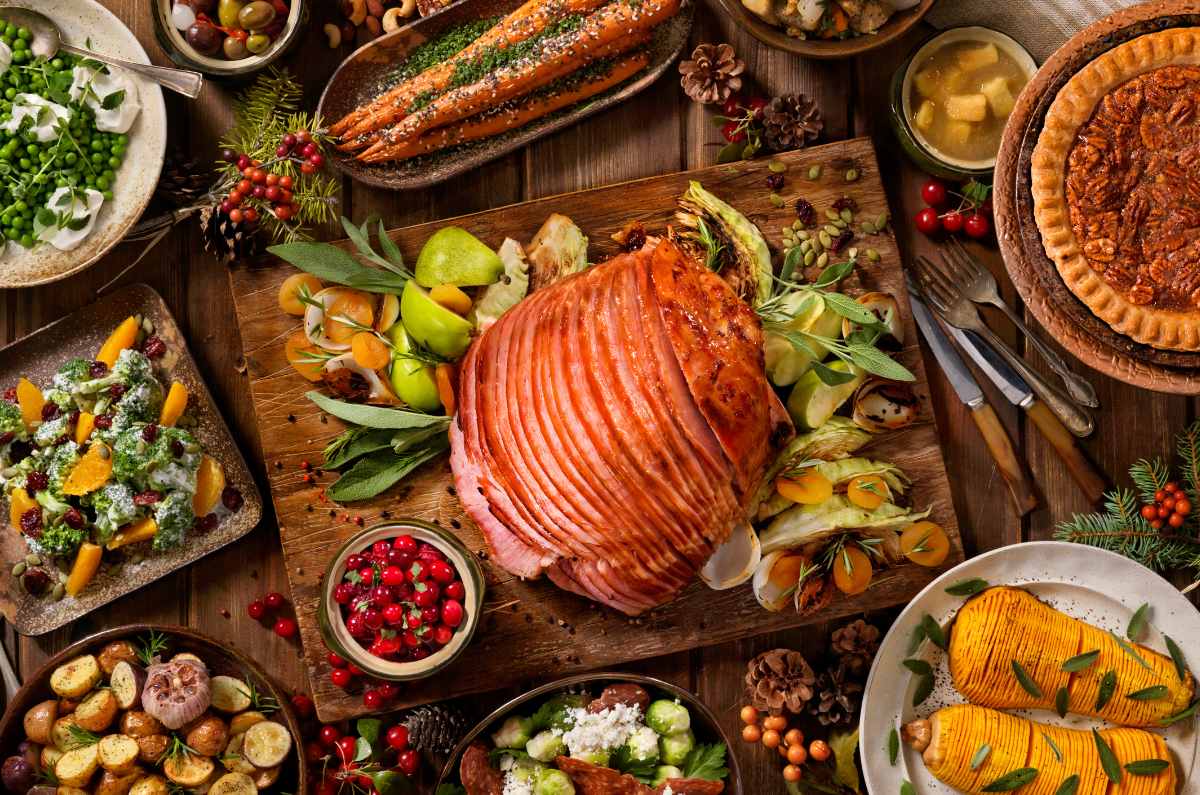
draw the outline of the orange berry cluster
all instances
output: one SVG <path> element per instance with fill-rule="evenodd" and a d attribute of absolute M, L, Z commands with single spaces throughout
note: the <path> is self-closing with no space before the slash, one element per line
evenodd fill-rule
<path fill-rule="evenodd" d="M 1193 509 L 1185 491 L 1173 481 L 1167 483 L 1154 494 L 1154 503 L 1144 505 L 1141 510 L 1142 515 L 1151 525 L 1155 529 L 1161 529 L 1165 524 L 1173 528 L 1178 528 L 1182 526 Z"/>
<path fill-rule="evenodd" d="M 799 781 L 802 776 L 801 767 L 810 759 L 819 762 L 826 762 L 831 756 L 831 748 L 825 740 L 812 740 L 805 748 L 803 732 L 798 728 L 789 728 L 787 717 L 780 715 L 769 715 L 760 719 L 760 713 L 754 706 L 746 705 L 740 710 L 740 717 L 743 722 L 742 739 L 748 743 L 761 742 L 767 749 L 776 749 L 787 762 L 783 770 L 783 778 L 789 782 Z"/>

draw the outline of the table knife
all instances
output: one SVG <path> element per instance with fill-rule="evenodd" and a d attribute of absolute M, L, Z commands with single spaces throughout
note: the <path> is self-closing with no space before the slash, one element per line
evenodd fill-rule
<path fill-rule="evenodd" d="M 1073 436 L 1044 404 L 1038 400 L 1026 381 L 986 344 L 971 332 L 951 327 L 950 334 L 960 347 L 1011 403 L 1025 410 L 1039 432 L 1052 447 L 1066 466 L 1071 476 L 1092 504 L 1101 502 L 1107 487 L 1106 480 L 1086 457 Z"/>
<path fill-rule="evenodd" d="M 1037 500 L 1024 466 L 1016 454 L 1010 439 L 994 410 L 987 402 L 977 382 L 940 326 L 920 299 L 910 292 L 910 301 L 914 317 L 930 348 L 961 402 L 970 409 L 972 418 L 977 426 L 1007 486 L 1018 515 L 1024 515 L 1036 507 Z"/>

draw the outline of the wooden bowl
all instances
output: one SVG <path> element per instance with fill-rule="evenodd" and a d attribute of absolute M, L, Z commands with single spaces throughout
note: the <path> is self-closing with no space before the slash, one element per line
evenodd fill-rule
<path fill-rule="evenodd" d="M 935 0 L 923 0 L 915 7 L 897 12 L 874 34 L 838 40 L 800 39 L 790 36 L 781 28 L 767 23 L 744 7 L 740 0 L 719 0 L 720 5 L 739 25 L 747 30 L 760 41 L 772 47 L 803 56 L 818 59 L 839 59 L 857 56 L 879 48 L 900 37 L 920 21 L 934 5 Z"/>
<path fill-rule="evenodd" d="M 506 716 L 520 712 L 528 714 L 532 709 L 521 709 L 531 702 L 562 692 L 578 692 L 585 688 L 595 696 L 608 684 L 629 683 L 641 685 L 655 698 L 667 697 L 678 701 L 688 708 L 692 721 L 691 729 L 695 735 L 697 744 L 723 742 L 727 748 L 726 763 L 729 772 L 724 793 L 728 795 L 744 795 L 736 748 L 721 727 L 716 715 L 694 694 L 668 682 L 649 676 L 613 671 L 608 671 L 572 676 L 546 684 L 513 699 L 497 708 L 466 734 L 449 757 L 439 776 L 436 789 L 458 781 L 459 760 L 469 745 L 481 736 L 495 730 Z"/>
<path fill-rule="evenodd" d="M 245 680 L 260 692 L 275 699 L 281 708 L 273 716 L 285 724 L 293 737 L 293 750 L 281 769 L 278 781 L 268 792 L 307 795 L 308 789 L 300 727 L 287 693 L 275 684 L 259 664 L 230 646 L 186 627 L 165 625 L 135 624 L 108 629 L 73 643 L 43 664 L 32 676 L 24 677 L 24 684 L 10 702 L 0 722 L 0 748 L 5 758 L 15 753 L 19 743 L 24 740 L 23 716 L 32 706 L 52 696 L 49 686 L 50 674 L 61 664 L 80 655 L 99 652 L 108 642 L 121 639 L 136 640 L 153 631 L 166 635 L 168 642 L 166 654 L 189 652 L 201 657 L 212 675 L 230 675 Z"/>
<path fill-rule="evenodd" d="M 1200 0 L 1158 0 L 1118 11 L 1078 33 L 1048 59 L 1020 95 L 1005 130 L 995 172 L 994 198 L 997 238 L 1012 281 L 1033 315 L 1062 346 L 1084 363 L 1112 377 L 1138 387 L 1179 394 L 1200 394 L 1200 353 L 1157 349 L 1137 342 L 1117 332 L 1090 311 L 1064 284 L 1053 262 L 1047 257 L 1033 214 L 1030 163 L 1047 110 L 1064 84 L 1082 67 L 1107 50 L 1139 36 L 1167 28 L 1200 25 Z"/>

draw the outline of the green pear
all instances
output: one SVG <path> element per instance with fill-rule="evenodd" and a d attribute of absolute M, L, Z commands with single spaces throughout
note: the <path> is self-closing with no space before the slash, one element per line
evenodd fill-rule
<path fill-rule="evenodd" d="M 417 343 L 448 359 L 457 359 L 466 351 L 470 344 L 473 326 L 469 321 L 434 301 L 426 290 L 410 279 L 405 285 L 401 297 L 401 320 L 405 329 Z"/>
<path fill-rule="evenodd" d="M 420 285 L 429 288 L 442 284 L 452 284 L 460 287 L 489 285 L 497 281 L 504 272 L 503 263 L 497 253 L 469 232 L 459 227 L 448 226 L 440 229 L 429 238 L 419 253 L 415 269 L 415 278 Z"/>
<path fill-rule="evenodd" d="M 434 412 L 442 407 L 435 376 L 435 368 L 416 359 L 403 356 L 402 354 L 411 352 L 416 346 L 402 323 L 398 322 L 391 326 L 387 333 L 396 351 L 391 366 L 390 381 L 395 394 L 407 405 L 419 411 Z"/>
<path fill-rule="evenodd" d="M 824 424 L 854 393 L 866 376 L 865 371 L 852 367 L 839 359 L 825 365 L 831 370 L 854 375 L 849 381 L 836 385 L 829 385 L 823 382 L 814 369 L 808 370 L 796 383 L 788 399 L 787 408 L 798 429 L 803 430 L 813 430 Z"/>

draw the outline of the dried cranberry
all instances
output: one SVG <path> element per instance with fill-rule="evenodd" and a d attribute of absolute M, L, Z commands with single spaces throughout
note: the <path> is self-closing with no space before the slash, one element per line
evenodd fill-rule
<path fill-rule="evenodd" d="M 39 596 L 45 592 L 49 586 L 50 579 L 48 574 L 44 569 L 38 568 L 33 568 L 26 571 L 21 580 L 23 586 L 26 591 L 32 595 Z"/>
<path fill-rule="evenodd" d="M 111 427 L 113 419 L 111 415 L 107 414 L 95 416 L 94 424 L 97 429 L 108 429 Z"/>
<path fill-rule="evenodd" d="M 152 443 L 157 439 L 159 429 L 157 424 L 150 423 L 143 428 L 141 436 L 144 441 L 148 443 Z"/>
<path fill-rule="evenodd" d="M 795 209 L 798 220 L 805 226 L 809 226 L 816 222 L 816 212 L 815 208 L 811 202 L 803 198 L 798 198 L 795 203 Z"/>
<path fill-rule="evenodd" d="M 774 191 L 776 191 L 782 188 L 784 184 L 784 176 L 780 173 L 770 173 L 766 179 L 767 187 Z"/>
<path fill-rule="evenodd" d="M 119 384 L 114 384 L 108 389 L 110 397 L 114 400 L 119 400 L 124 394 L 126 390 L 126 386 Z"/>
<path fill-rule="evenodd" d="M 185 450 L 183 443 L 177 439 L 171 441 L 169 448 L 173 456 L 176 458 L 183 457 Z"/>
<path fill-rule="evenodd" d="M 843 210 L 849 210 L 852 212 L 856 212 L 858 208 L 857 202 L 851 197 L 847 196 L 844 196 L 834 202 L 832 206 L 833 209 L 839 212 Z"/>
<path fill-rule="evenodd" d="M 66 443 L 70 440 L 70 436 L 67 434 L 62 434 L 53 441 L 52 446 L 56 447 L 62 445 Z"/>
<path fill-rule="evenodd" d="M 48 421 L 58 416 L 59 412 L 59 407 L 55 403 L 48 401 L 43 404 L 41 411 L 41 417 L 43 421 Z"/>
<path fill-rule="evenodd" d="M 837 237 L 833 239 L 830 249 L 835 253 L 841 252 L 853 239 L 853 234 L 849 229 L 845 229 Z"/>
<path fill-rule="evenodd" d="M 15 434 L 12 432 L 6 432 L 0 435 L 0 446 L 6 445 L 12 441 L 15 437 Z"/>
<path fill-rule="evenodd" d="M 161 357 L 166 351 L 166 345 L 164 341 L 156 335 L 152 335 L 147 338 L 143 345 L 143 352 L 148 358 L 153 359 Z"/>
<path fill-rule="evenodd" d="M 89 366 L 89 375 L 93 378 L 100 378 L 107 374 L 108 370 L 108 366 L 104 361 L 94 360 Z"/>
<path fill-rule="evenodd" d="M 21 462 L 32 453 L 32 445 L 28 442 L 20 440 L 12 441 L 8 454 L 11 463 L 15 464 Z"/>
<path fill-rule="evenodd" d="M 74 529 L 82 529 L 85 523 L 85 519 L 82 513 L 76 508 L 72 507 L 67 510 L 63 517 L 63 522 L 68 526 Z"/>
<path fill-rule="evenodd" d="M 34 494 L 47 488 L 49 483 L 49 477 L 45 472 L 37 471 L 32 471 L 26 477 L 25 490 L 31 494 Z"/>
<path fill-rule="evenodd" d="M 244 503 L 243 496 L 239 490 L 231 486 L 226 486 L 222 492 L 221 499 L 223 504 L 229 511 L 234 512 L 238 511 Z"/>
<path fill-rule="evenodd" d="M 218 516 L 214 513 L 210 513 L 205 516 L 196 519 L 193 529 L 197 532 L 202 533 L 206 533 L 215 529 L 218 523 Z"/>
<path fill-rule="evenodd" d="M 71 411 L 68 416 L 68 420 L 69 424 L 73 425 L 77 425 L 81 415 L 79 410 L 76 409 Z"/>
<path fill-rule="evenodd" d="M 3 399 L 8 402 L 13 403 L 17 403 L 17 392 L 15 386 L 11 386 L 4 390 Z"/>
<path fill-rule="evenodd" d="M 135 506 L 148 506 L 156 503 L 160 501 L 162 497 L 160 492 L 149 490 L 135 495 L 132 500 Z"/>
<path fill-rule="evenodd" d="M 32 537 L 36 538 L 40 536 L 43 525 L 43 517 L 42 508 L 38 506 L 29 509 L 22 513 L 20 519 L 20 531 Z"/>

